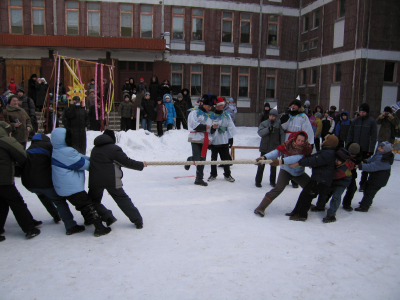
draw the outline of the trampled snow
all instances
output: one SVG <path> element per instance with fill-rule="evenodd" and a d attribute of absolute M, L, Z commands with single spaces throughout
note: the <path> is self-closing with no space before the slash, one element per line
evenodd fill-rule
<path fill-rule="evenodd" d="M 10 211 L 5 228 L 6 241 L 0 243 L 2 261 L 0 265 L 0 299 L 158 299 L 400 299 L 400 241 L 399 224 L 400 214 L 398 193 L 400 162 L 395 161 L 389 184 L 378 193 L 369 213 L 348 212 L 340 208 L 337 213 L 337 223 L 322 224 L 325 212 L 310 212 L 307 222 L 291 222 L 284 214 L 292 210 L 301 191 L 290 186 L 268 207 L 264 219 L 254 215 L 253 210 L 271 188 L 269 184 L 269 166 L 265 170 L 262 188 L 256 188 L 253 183 L 257 167 L 253 165 L 236 165 L 232 167 L 232 175 L 237 182 L 231 183 L 223 179 L 223 168 L 218 168 L 218 178 L 206 187 L 194 186 L 195 167 L 186 172 L 182 166 L 150 166 L 141 172 L 124 169 L 124 188 L 140 211 L 144 220 L 144 229 L 138 230 L 120 210 L 108 194 L 104 193 L 103 204 L 112 210 L 118 221 L 112 225 L 112 233 L 95 239 L 93 226 L 87 226 L 84 232 L 66 237 L 63 223 L 55 224 L 36 196 L 28 192 L 16 178 L 16 185 L 26 202 L 35 219 L 43 221 L 40 235 L 30 240 L 25 238 Z M 174 129 L 160 138 L 140 130 L 118 133 L 118 143 L 132 159 L 146 161 L 158 161 L 185 160 L 191 153 L 191 146 L 187 141 L 188 131 Z M 255 128 L 239 128 L 239 133 L 235 138 L 235 145 L 258 146 L 260 141 Z M 259 156 L 258 150 L 240 150 L 236 151 L 236 159 L 254 159 Z M 88 132 L 88 156 L 93 146 L 93 139 L 100 133 Z M 70 205 L 78 224 L 84 224 L 81 215 Z M 363 193 L 357 192 L 353 200 L 353 207 L 357 207 Z M 209 177 L 210 167 L 205 166 L 205 178 Z"/>

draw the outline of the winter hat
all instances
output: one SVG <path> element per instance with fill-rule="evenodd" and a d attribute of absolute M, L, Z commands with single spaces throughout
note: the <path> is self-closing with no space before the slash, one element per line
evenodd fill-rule
<path fill-rule="evenodd" d="M 363 111 L 367 113 L 367 115 L 370 111 L 369 105 L 366 103 L 364 103 L 360 105 L 359 110 L 359 111 Z"/>
<path fill-rule="evenodd" d="M 132 95 L 131 99 L 134 100 L 132 99 L 136 99 L 136 94 L 132 94 Z"/>
<path fill-rule="evenodd" d="M 157 97 L 157 103 L 159 101 L 163 102 L 162 98 L 161 97 Z"/>
<path fill-rule="evenodd" d="M 90 81 L 90 82 L 95 81 L 93 77 Z"/>
<path fill-rule="evenodd" d="M 150 95 L 150 92 L 145 92 L 145 95 Z"/>
<path fill-rule="evenodd" d="M 107 79 L 103 79 L 103 82 L 107 83 Z"/>
<path fill-rule="evenodd" d="M 353 143 L 348 147 L 348 151 L 353 155 L 356 155 L 360 153 L 360 147 L 358 143 Z"/>
<path fill-rule="evenodd" d="M 379 146 L 383 148 L 385 151 L 385 153 L 391 152 L 393 147 L 391 143 L 387 141 L 385 141 L 379 144 Z"/>
<path fill-rule="evenodd" d="M 127 97 L 129 99 L 130 98 L 129 94 L 125 93 L 123 96 L 124 101 Z"/>
<path fill-rule="evenodd" d="M 321 113 L 317 112 L 316 114 L 315 112 L 315 117 L 317 118 L 321 118 Z"/>
<path fill-rule="evenodd" d="M 270 105 L 267 101 L 264 105 L 264 109 L 266 107 L 270 108 Z"/>
<path fill-rule="evenodd" d="M 297 108 L 301 108 L 302 106 L 301 101 L 297 99 L 296 99 L 292 101 L 289 106 L 295 105 L 299 107 Z"/>
<path fill-rule="evenodd" d="M 178 98 L 182 98 L 183 100 L 183 96 L 180 92 L 177 96 L 177 100 Z"/>
<path fill-rule="evenodd" d="M 12 77 L 11 76 L 10 81 L 14 81 L 14 78 Z"/>
<path fill-rule="evenodd" d="M 215 103 L 215 104 L 217 107 L 225 104 L 225 103 L 222 97 L 217 97 L 217 98 L 214 103 Z"/>
<path fill-rule="evenodd" d="M 20 87 L 17 89 L 17 93 L 21 91 L 23 93 L 25 93 L 23 88 L 21 87 Z"/>
<path fill-rule="evenodd" d="M 269 113 L 270 117 L 271 115 L 274 116 L 278 116 L 278 111 L 276 109 L 272 109 Z"/>
<path fill-rule="evenodd" d="M 333 105 L 330 107 L 330 110 L 332 110 L 336 111 L 337 107 Z"/>
<path fill-rule="evenodd" d="M 320 145 L 323 147 L 328 148 L 336 148 L 339 142 L 338 138 L 336 136 L 332 135 L 327 135 L 325 138 L 324 142 Z"/>
<path fill-rule="evenodd" d="M 306 100 L 304 104 L 305 105 L 310 105 L 310 101 L 308 100 Z"/>
<path fill-rule="evenodd" d="M 0 121 L 0 127 L 4 129 L 6 132 L 8 134 L 12 132 L 12 128 L 11 125 L 3 121 Z"/>
<path fill-rule="evenodd" d="M 129 78 L 126 78 L 125 81 L 126 83 L 128 81 L 129 83 Z"/>
<path fill-rule="evenodd" d="M 351 153 L 347 150 L 343 148 L 340 148 L 335 154 L 336 158 L 340 160 L 341 161 L 345 162 L 347 160 L 351 158 Z"/>
<path fill-rule="evenodd" d="M 229 102 L 234 102 L 234 100 L 235 99 L 231 98 L 230 97 Z"/>
<path fill-rule="evenodd" d="M 329 110 L 327 110 L 323 113 L 325 114 L 329 114 Z"/>
<path fill-rule="evenodd" d="M 140 81 L 144 81 L 144 78 L 140 78 Z"/>
<path fill-rule="evenodd" d="M 116 141 L 116 138 L 113 130 L 107 129 L 105 130 L 104 130 L 103 134 L 107 135 L 112 138 L 112 139 L 115 145 Z"/>
<path fill-rule="evenodd" d="M 394 113 L 393 112 L 393 111 L 391 107 L 387 106 L 384 108 L 384 112 Z"/>
<path fill-rule="evenodd" d="M 80 102 L 81 100 L 79 96 L 74 96 L 72 99 L 73 101 Z"/>
<path fill-rule="evenodd" d="M 214 95 L 209 94 L 205 94 L 205 96 L 204 94 L 201 100 L 203 103 L 203 105 L 207 105 L 212 106 L 214 105 L 214 100 L 215 102 L 216 98 Z"/>

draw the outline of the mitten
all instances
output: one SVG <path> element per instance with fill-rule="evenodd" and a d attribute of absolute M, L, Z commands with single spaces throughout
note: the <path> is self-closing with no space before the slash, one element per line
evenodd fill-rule
<path fill-rule="evenodd" d="M 282 165 L 282 161 L 279 159 L 273 159 L 271 163 L 270 164 L 270 165 L 275 167 L 281 165 Z"/>

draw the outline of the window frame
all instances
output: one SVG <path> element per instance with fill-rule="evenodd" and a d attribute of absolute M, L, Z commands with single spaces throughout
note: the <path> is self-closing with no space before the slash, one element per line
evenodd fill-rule
<path fill-rule="evenodd" d="M 334 65 L 333 81 L 333 83 L 341 83 L 342 79 L 342 63 L 337 63 L 335 64 Z M 340 65 L 340 78 L 339 82 L 337 79 L 336 81 L 337 66 Z"/>
<path fill-rule="evenodd" d="M 319 27 L 320 18 L 319 13 L 320 15 L 320 10 L 318 9 L 316 10 L 312 13 L 312 29 L 315 29 Z M 315 25 L 316 21 L 316 14 L 318 11 L 318 24 L 317 26 Z"/>
<path fill-rule="evenodd" d="M 265 93 L 266 91 L 265 98 L 268 99 L 277 99 L 277 69 L 275 68 L 267 68 L 266 73 L 266 78 Z M 274 98 L 271 98 L 267 97 L 268 93 L 267 94 L 268 86 L 268 78 L 274 78 L 275 83 L 274 86 Z M 268 69 L 270 70 L 274 70 L 275 74 L 268 74 Z"/>
<path fill-rule="evenodd" d="M 87 2 L 86 10 L 87 16 L 87 36 L 101 37 L 101 2 Z M 98 13 L 99 15 L 99 35 L 89 35 L 89 13 Z M 99 4 L 99 10 L 89 9 L 89 4 Z"/>
<path fill-rule="evenodd" d="M 8 3 L 8 14 L 9 32 L 11 34 L 24 34 L 24 16 L 23 1 L 21 0 L 21 6 L 11 5 L 11 0 L 9 0 Z M 21 10 L 22 20 L 22 32 L 20 33 L 13 33 L 11 29 L 12 25 L 11 18 L 11 9 L 19 9 Z"/>
<path fill-rule="evenodd" d="M 309 31 L 310 23 L 309 13 L 305 14 L 302 18 L 302 33 L 305 33 Z"/>
<path fill-rule="evenodd" d="M 249 94 L 250 78 L 250 67 L 240 67 L 239 65 L 238 70 L 238 98 L 249 98 Z M 240 79 L 241 75 L 243 77 L 247 77 L 247 95 L 245 96 L 240 96 Z M 248 72 L 246 73 L 241 73 L 241 68 L 247 68 L 248 70 Z"/>
<path fill-rule="evenodd" d="M 230 66 L 220 66 L 220 87 L 219 92 L 220 90 L 220 96 L 225 97 L 231 97 L 232 93 L 232 67 Z M 229 74 L 229 95 L 222 95 L 222 76 L 228 76 Z M 228 72 L 224 72 L 223 73 L 222 68 L 228 68 L 231 70 Z"/>
<path fill-rule="evenodd" d="M 221 11 L 221 43 L 233 43 L 233 34 L 234 30 L 233 26 L 234 22 L 234 12 L 232 11 Z M 231 37 L 230 41 L 223 41 L 223 27 L 224 21 L 229 22 L 231 22 Z M 232 17 L 230 18 L 225 18 L 224 15 L 223 17 L 224 13 L 231 13 L 232 15 Z"/>
<path fill-rule="evenodd" d="M 196 64 L 194 65 L 190 65 L 190 95 L 196 97 L 201 97 L 203 93 L 202 94 L 203 82 L 203 66 L 201 65 Z M 200 74 L 201 78 L 200 79 L 200 93 L 195 95 L 192 92 L 192 74 Z M 201 69 L 201 71 L 193 71 L 193 66 L 199 66 Z"/>
<path fill-rule="evenodd" d="M 198 8 L 192 8 L 191 13 L 191 41 L 204 41 L 204 9 Z M 193 39 L 193 29 L 194 19 L 198 19 L 197 18 L 202 20 L 202 35 L 201 39 Z M 201 16 L 195 15 L 193 13 L 194 10 L 200 10 L 202 11 L 202 15 Z"/>
<path fill-rule="evenodd" d="M 337 19 L 345 18 L 346 12 L 346 0 L 338 0 L 337 3 Z M 341 5 L 344 1 L 345 5 L 344 3 L 344 13 L 345 14 L 341 15 L 341 10 L 340 12 Z"/>
<path fill-rule="evenodd" d="M 268 16 L 268 22 L 267 35 L 268 33 L 267 40 L 267 47 L 278 47 L 280 46 L 279 29 L 279 25 L 280 17 L 279 15 L 271 14 L 269 15 Z M 276 45 L 273 45 L 269 44 L 269 37 L 270 33 L 269 32 L 270 26 L 271 24 L 275 24 L 277 28 L 276 37 Z M 270 17 L 273 16 L 277 17 L 277 21 L 270 21 Z"/>
<path fill-rule="evenodd" d="M 154 10 L 153 5 L 143 4 L 141 4 L 140 7 L 140 38 L 153 38 L 154 28 Z M 143 37 L 142 34 L 142 16 L 144 15 L 151 15 L 151 37 Z M 151 7 L 151 13 L 149 12 L 142 12 L 142 8 L 143 6 L 147 6 Z"/>
<path fill-rule="evenodd" d="M 79 34 L 80 25 L 79 24 L 79 14 L 80 16 L 79 9 L 79 1 L 65 1 L 65 35 L 68 36 L 78 36 Z M 78 14 L 78 24 L 77 35 L 69 34 L 68 33 L 68 13 L 69 11 L 73 12 L 77 12 Z M 72 3 L 70 2 L 74 2 L 78 4 L 78 8 L 67 8 L 67 3 Z"/>
<path fill-rule="evenodd" d="M 301 69 L 300 72 L 300 86 L 306 86 L 307 84 L 307 68 L 303 68 L 305 69 Z"/>
<path fill-rule="evenodd" d="M 313 67 L 311 68 L 310 77 L 310 85 L 316 85 L 318 80 L 318 69 L 317 67 Z M 313 82 L 313 78 L 314 72 L 315 70 L 315 82 Z"/>
<path fill-rule="evenodd" d="M 252 40 L 251 37 L 252 25 L 251 27 L 252 21 L 252 13 L 248 12 L 241 12 L 240 15 L 240 31 L 239 42 L 240 44 L 251 45 Z M 249 23 L 249 42 L 247 43 L 243 43 L 242 40 L 242 22 L 247 23 Z M 242 19 L 242 14 L 248 14 L 250 15 L 250 19 Z"/>
<path fill-rule="evenodd" d="M 310 45 L 309 50 L 316 49 L 318 48 L 318 38 L 314 38 L 310 40 Z M 317 41 L 317 45 L 315 47 L 311 44 L 316 41 Z"/>
<path fill-rule="evenodd" d="M 31 10 L 31 34 L 34 35 L 46 35 L 46 9 L 45 11 L 46 5 L 45 0 L 43 0 L 44 7 L 34 7 L 32 1 Z M 43 30 L 43 34 L 38 34 L 33 32 L 33 25 L 34 27 L 33 20 L 34 19 L 33 12 L 35 10 L 39 10 L 43 11 L 43 25 L 44 29 Z"/>
<path fill-rule="evenodd" d="M 184 71 L 184 64 L 171 64 L 171 94 L 173 95 L 177 95 L 181 92 L 180 90 L 177 94 L 173 94 L 172 88 L 173 84 L 173 74 L 181 74 L 181 90 L 183 89 L 183 85 Z M 173 70 L 173 66 L 175 65 L 179 65 L 181 66 L 181 70 Z"/>
<path fill-rule="evenodd" d="M 308 45 L 309 41 L 307 40 L 302 42 L 301 43 L 301 51 L 299 52 L 304 52 L 308 51 Z"/>
<path fill-rule="evenodd" d="M 171 32 L 172 30 L 171 39 L 174 40 L 181 41 L 185 40 L 185 8 L 183 7 L 172 7 L 172 17 Z M 182 18 L 182 38 L 180 39 L 174 38 L 174 17 L 177 17 Z M 183 11 L 183 13 L 181 14 L 174 13 L 174 9 L 177 8 L 181 8 Z"/>
<path fill-rule="evenodd" d="M 120 3 L 120 33 L 120 37 L 133 37 L 133 9 L 133 5 L 129 3 Z M 130 14 L 131 18 L 131 32 L 130 36 L 122 36 L 122 15 L 125 14 Z M 126 11 L 122 11 L 122 5 L 130 5 L 132 8 L 132 10 L 130 12 Z"/>
<path fill-rule="evenodd" d="M 385 62 L 384 71 L 384 75 L 383 82 L 386 83 L 393 83 L 397 82 L 397 73 L 398 63 L 393 61 L 385 61 L 384 64 Z M 393 63 L 394 65 L 393 76 L 393 80 L 391 81 L 385 81 L 385 75 L 386 63 Z"/>

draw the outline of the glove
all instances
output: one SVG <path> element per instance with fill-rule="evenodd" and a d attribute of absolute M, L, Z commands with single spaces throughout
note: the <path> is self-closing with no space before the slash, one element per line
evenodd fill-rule
<path fill-rule="evenodd" d="M 270 164 L 270 165 L 275 167 L 283 164 L 282 160 L 278 159 L 273 159 L 271 163 Z"/>
<path fill-rule="evenodd" d="M 255 160 L 258 162 L 261 160 L 265 160 L 266 159 L 265 156 L 262 156 L 258 158 Z"/>
<path fill-rule="evenodd" d="M 289 114 L 287 114 L 283 115 L 280 119 L 281 123 L 281 125 L 285 123 L 289 120 Z"/>
<path fill-rule="evenodd" d="M 232 148 L 233 144 L 233 138 L 229 138 L 228 143 L 228 147 L 231 148 Z"/>

